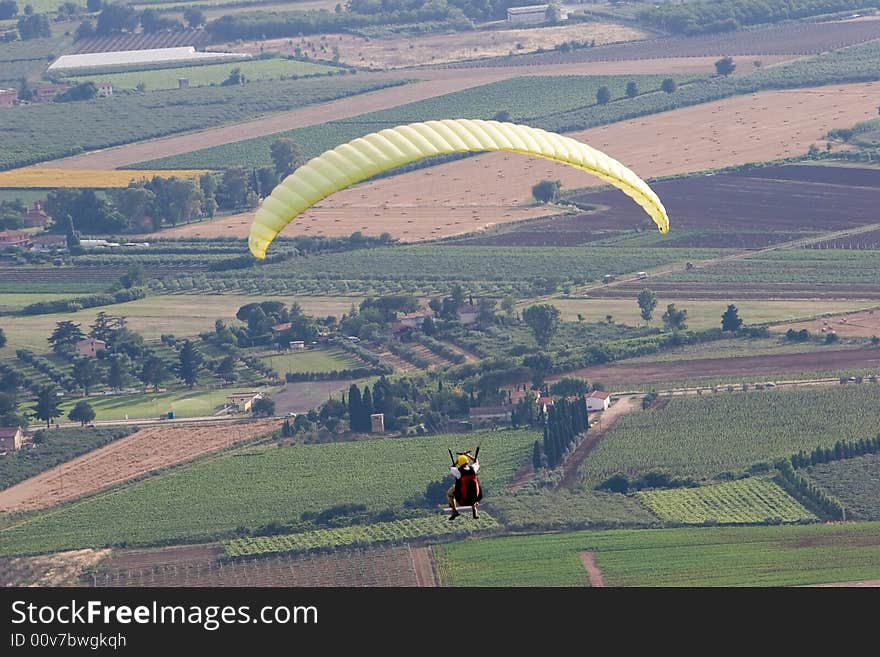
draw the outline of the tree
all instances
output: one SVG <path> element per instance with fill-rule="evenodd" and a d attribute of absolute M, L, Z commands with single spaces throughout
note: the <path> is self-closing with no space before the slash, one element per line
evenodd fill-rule
<path fill-rule="evenodd" d="M 256 399 L 253 403 L 251 409 L 253 415 L 257 416 L 270 417 L 275 414 L 275 401 L 270 397 L 263 395 Z"/>
<path fill-rule="evenodd" d="M 550 24 L 555 25 L 561 22 L 562 18 L 562 11 L 558 2 L 550 2 L 547 7 L 545 14 L 545 21 Z"/>
<path fill-rule="evenodd" d="M 255 186 L 258 193 L 261 197 L 268 197 L 279 181 L 274 168 L 266 166 L 255 170 L 254 177 L 256 184 Z"/>
<path fill-rule="evenodd" d="M 95 321 L 90 328 L 89 336 L 96 339 L 106 341 L 109 339 L 115 327 L 115 321 L 104 311 L 100 311 L 96 317 Z"/>
<path fill-rule="evenodd" d="M 511 118 L 509 110 L 502 110 L 495 113 L 492 118 L 496 121 L 503 122 L 509 122 Z"/>
<path fill-rule="evenodd" d="M 46 38 L 51 37 L 51 27 L 47 15 L 43 14 L 27 14 L 18 19 L 17 27 L 21 40 L 27 40 L 41 37 Z"/>
<path fill-rule="evenodd" d="M 159 387 L 162 381 L 166 379 L 169 373 L 164 361 L 156 356 L 151 356 L 144 361 L 139 374 L 138 378 L 147 386 Z"/>
<path fill-rule="evenodd" d="M 350 384 L 348 400 L 349 422 L 350 431 L 362 431 L 361 423 L 362 419 L 362 408 L 361 393 L 359 387 L 355 384 Z"/>
<path fill-rule="evenodd" d="M 107 378 L 107 384 L 115 390 L 119 390 L 125 386 L 128 382 L 131 365 L 131 361 L 127 355 L 123 354 L 113 354 L 109 359 L 109 366 Z"/>
<path fill-rule="evenodd" d="M 641 313 L 642 318 L 646 321 L 650 321 L 653 315 L 653 312 L 658 302 L 657 301 L 656 295 L 651 289 L 643 289 L 638 295 L 637 300 Z"/>
<path fill-rule="evenodd" d="M 176 374 L 191 390 L 197 381 L 199 373 L 203 367 L 204 361 L 203 357 L 196 347 L 190 340 L 186 340 L 183 345 L 179 353 L 179 361 L 175 370 Z"/>
<path fill-rule="evenodd" d="M 214 372 L 226 383 L 232 383 L 236 380 L 235 367 L 235 358 L 230 355 L 222 359 L 217 365 Z"/>
<path fill-rule="evenodd" d="M 62 354 L 73 349 L 76 343 L 85 338 L 80 324 L 76 324 L 70 320 L 63 320 L 56 323 L 56 327 L 53 331 L 52 335 L 47 339 L 55 353 Z"/>
<path fill-rule="evenodd" d="M 280 138 L 273 141 L 270 147 L 270 155 L 279 179 L 283 179 L 295 171 L 303 162 L 303 156 L 301 150 L 298 145 L 293 139 L 287 138 Z"/>
<path fill-rule="evenodd" d="M 103 0 L 87 0 L 86 5 L 88 11 L 92 13 L 98 12 L 102 9 L 103 5 Z"/>
<path fill-rule="evenodd" d="M 683 330 L 687 328 L 685 321 L 687 317 L 687 310 L 681 309 L 682 310 L 676 309 L 675 304 L 669 304 L 665 313 L 663 314 L 662 319 L 663 323 L 667 330 Z"/>
<path fill-rule="evenodd" d="M 60 416 L 62 412 L 59 408 L 60 401 L 57 388 L 53 385 L 43 385 L 38 390 L 36 404 L 33 408 L 34 416 L 38 419 L 46 422 L 46 427 L 49 428 L 51 421 Z"/>
<path fill-rule="evenodd" d="M 231 69 L 229 76 L 221 84 L 221 86 L 237 86 L 244 85 L 246 81 L 246 78 L 239 67 Z"/>
<path fill-rule="evenodd" d="M 586 380 L 569 377 L 565 377 L 552 384 L 549 390 L 552 395 L 560 397 L 579 396 L 591 391 Z"/>
<path fill-rule="evenodd" d="M 183 17 L 187 24 L 191 28 L 196 28 L 205 24 L 206 20 L 205 16 L 202 11 L 193 7 L 189 7 L 184 10 Z"/>
<path fill-rule="evenodd" d="M 668 94 L 671 94 L 675 92 L 677 88 L 677 84 L 673 78 L 667 78 L 662 81 L 661 85 L 661 89 Z"/>
<path fill-rule="evenodd" d="M 539 203 L 548 203 L 553 202 L 557 199 L 561 185 L 561 181 L 557 180 L 553 181 L 549 180 L 544 180 L 532 187 L 532 195 Z"/>
<path fill-rule="evenodd" d="M 538 304 L 525 309 L 522 314 L 523 321 L 527 324 L 532 331 L 539 346 L 546 347 L 558 329 L 560 318 L 560 311 L 555 306 L 548 304 Z"/>
<path fill-rule="evenodd" d="M 596 95 L 597 103 L 601 105 L 605 105 L 609 103 L 611 99 L 611 92 L 607 86 L 602 86 L 597 90 Z"/>
<path fill-rule="evenodd" d="M 97 20 L 96 33 L 101 36 L 106 36 L 126 31 L 131 32 L 135 30 L 139 22 L 139 16 L 136 10 L 127 5 L 117 4 L 105 4 L 102 8 Z"/>
<path fill-rule="evenodd" d="M 636 97 L 639 93 L 637 83 L 634 81 L 629 81 L 626 86 L 626 92 L 627 97 L 632 98 Z"/>
<path fill-rule="evenodd" d="M 73 409 L 69 412 L 67 417 L 72 421 L 79 421 L 82 426 L 93 421 L 97 415 L 94 410 L 88 402 L 84 400 L 80 400 L 76 404 Z"/>
<path fill-rule="evenodd" d="M 72 371 L 72 376 L 75 381 L 84 391 L 87 396 L 89 392 L 89 388 L 100 380 L 100 371 L 94 359 L 86 357 L 76 359 Z"/>
<path fill-rule="evenodd" d="M 436 332 L 436 326 L 434 322 L 432 317 L 427 316 L 423 322 L 420 328 L 423 333 L 428 336 L 433 336 Z"/>
<path fill-rule="evenodd" d="M 725 57 L 720 59 L 715 62 L 715 66 L 716 70 L 719 75 L 727 76 L 733 73 L 736 67 L 735 63 L 731 57 Z"/>
<path fill-rule="evenodd" d="M 738 314 L 738 310 L 734 304 L 729 304 L 722 316 L 722 330 L 733 332 L 739 330 L 743 323 Z"/>
<path fill-rule="evenodd" d="M 239 209 L 247 206 L 247 196 L 250 190 L 249 178 L 248 171 L 242 167 L 232 167 L 225 170 L 223 176 L 222 181 L 217 190 L 216 195 L 216 199 L 220 208 L 227 209 Z"/>
<path fill-rule="evenodd" d="M 0 0 L 0 20 L 5 20 L 13 18 L 18 12 L 18 7 L 15 0 Z"/>
<path fill-rule="evenodd" d="M 120 278 L 120 282 L 124 288 L 129 289 L 138 286 L 144 282 L 144 268 L 142 263 L 138 262 L 133 262 L 129 264 L 127 272 Z"/>
<path fill-rule="evenodd" d="M 80 23 L 75 32 L 74 37 L 76 41 L 89 38 L 94 37 L 96 33 L 94 24 L 90 20 L 85 20 Z"/>
<path fill-rule="evenodd" d="M 0 348 L 2 348 L 6 345 L 7 339 L 4 330 L 0 327 Z"/>

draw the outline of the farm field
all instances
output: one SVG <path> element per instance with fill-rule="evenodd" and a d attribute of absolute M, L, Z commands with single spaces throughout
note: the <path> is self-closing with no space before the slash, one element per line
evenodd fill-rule
<path fill-rule="evenodd" d="M 594 488 L 616 473 L 636 478 L 651 471 L 662 471 L 671 475 L 707 479 L 726 472 L 741 472 L 753 464 L 791 456 L 801 450 L 809 451 L 818 446 L 833 446 L 838 440 L 857 440 L 877 433 L 876 416 L 880 409 L 877 385 L 827 386 L 787 390 L 779 389 L 696 397 L 671 397 L 663 408 L 624 415 L 583 463 L 580 472 L 584 487 Z"/>
<path fill-rule="evenodd" d="M 282 354 L 261 356 L 260 360 L 282 375 L 287 372 L 328 372 L 348 369 L 364 365 L 359 360 L 338 349 L 315 349 L 299 352 L 291 352 Z"/>
<path fill-rule="evenodd" d="M 392 81 L 368 81 L 350 76 L 334 76 L 329 78 L 252 82 L 248 94 L 240 94 L 235 87 L 203 87 L 186 90 L 186 103 L 182 105 L 179 90 L 156 91 L 144 94 L 121 95 L 78 102 L 74 112 L 62 102 L 4 108 L 5 137 L 3 150 L 0 154 L 0 168 L 9 169 L 97 149 L 245 120 L 378 89 L 396 83 Z M 47 169 L 72 169 L 67 163 L 51 163 Z M 112 169 L 116 166 L 93 165 L 79 168 L 94 169 Z"/>
<path fill-rule="evenodd" d="M 70 294 L 62 293 L 0 293 L 0 313 L 5 314 L 16 312 L 30 304 L 42 301 L 50 301 L 69 298 Z"/>
<path fill-rule="evenodd" d="M 441 583 L 446 586 L 585 586 L 588 580 L 577 554 L 582 550 L 592 550 L 608 586 L 787 586 L 877 579 L 880 574 L 880 523 L 850 523 L 798 526 L 695 528 L 591 532 L 587 531 L 546 535 L 493 538 L 476 541 L 462 541 L 435 547 Z"/>
<path fill-rule="evenodd" d="M 338 48 L 340 62 L 352 66 L 376 69 L 388 69 L 445 64 L 462 60 L 504 56 L 512 52 L 533 52 L 541 48 L 552 48 L 564 41 L 595 41 L 596 45 L 644 39 L 648 34 L 639 28 L 606 22 L 597 21 L 570 25 L 524 29 L 477 30 L 440 34 L 373 39 L 355 35 L 327 35 L 326 44 Z M 252 46 L 244 45 L 240 51 L 256 54 L 263 48 L 292 55 L 298 47 L 307 57 L 327 59 L 327 54 L 321 52 L 320 46 L 325 43 L 320 37 L 310 35 L 292 40 L 286 38 L 263 40 Z M 229 47 L 240 47 L 229 43 Z"/>
<path fill-rule="evenodd" d="M 595 48 L 573 50 L 568 53 L 552 52 L 530 54 L 509 58 L 492 59 L 481 62 L 461 63 L 459 67 L 484 66 L 512 66 L 624 60 L 653 60 L 674 57 L 711 56 L 758 56 L 762 59 L 768 55 L 808 55 L 866 42 L 880 38 L 880 21 L 838 21 L 822 23 L 799 23 L 686 37 L 658 38 L 631 43 L 613 44 Z"/>
<path fill-rule="evenodd" d="M 142 82 L 149 91 L 168 89 L 177 89 L 179 78 L 188 78 L 190 88 L 223 83 L 233 68 L 238 68 L 248 81 L 273 80 L 295 76 L 301 77 L 333 73 L 340 69 L 328 65 L 284 59 L 267 59 L 262 60 L 173 68 L 87 76 L 79 75 L 70 76 L 78 82 L 97 81 L 107 81 L 113 84 L 114 89 L 134 89 Z"/>
<path fill-rule="evenodd" d="M 741 381 L 771 380 L 775 377 L 806 379 L 821 377 L 834 377 L 845 372 L 854 374 L 877 373 L 880 368 L 880 350 L 860 348 L 759 356 L 745 356 L 721 358 L 705 358 L 630 362 L 624 361 L 579 369 L 565 374 L 593 381 L 600 381 L 607 385 L 646 389 L 662 383 L 668 385 L 673 382 L 690 382 L 704 385 L 734 383 Z"/>
<path fill-rule="evenodd" d="M 880 520 L 880 455 L 870 454 L 854 458 L 840 460 L 808 467 L 805 471 L 809 477 L 831 495 L 840 500 L 845 508 L 848 520 Z"/>
<path fill-rule="evenodd" d="M 737 524 L 764 523 L 770 518 L 785 522 L 810 521 L 817 518 L 774 482 L 763 478 L 751 477 L 745 479 L 694 488 L 640 491 L 636 495 L 653 513 L 663 520 L 688 524 L 715 522 L 722 524 Z"/>
<path fill-rule="evenodd" d="M 404 546 L 378 547 L 339 549 L 330 554 L 285 555 L 251 560 L 239 560 L 221 564 L 210 550 L 188 551 L 178 555 L 175 549 L 148 551 L 116 551 L 98 564 L 94 578 L 82 578 L 81 585 L 146 587 L 155 586 L 243 586 L 250 587 L 273 586 L 308 587 L 410 587 L 434 585 L 432 574 L 421 572 L 412 553 L 419 548 Z"/>
<path fill-rule="evenodd" d="M 491 499 L 485 507 L 509 530 L 516 531 L 545 530 L 569 530 L 573 528 L 658 526 L 659 522 L 656 516 L 649 512 L 639 501 L 638 497 L 592 490 L 574 492 L 558 488 L 539 492 L 521 491 Z"/>
<path fill-rule="evenodd" d="M 851 300 L 817 301 L 808 299 L 790 300 L 727 299 L 722 300 L 666 298 L 659 296 L 653 319 L 647 325 L 662 327 L 662 315 L 669 303 L 688 310 L 687 326 L 693 330 L 720 326 L 722 314 L 729 304 L 734 304 L 739 311 L 740 318 L 748 325 L 784 321 L 832 312 L 847 312 L 873 305 L 868 300 Z M 614 322 L 636 326 L 645 324 L 634 296 L 630 299 L 610 298 L 553 298 L 550 302 L 562 311 L 562 320 L 575 321 L 580 313 L 586 322 L 604 322 L 607 315 L 612 315 Z M 775 326 L 770 329 L 784 332 L 790 325 Z M 876 330 L 867 335 L 880 334 L 880 325 Z M 651 283 L 646 281 L 643 287 L 652 288 Z M 847 321 L 856 321 L 857 314 Z M 796 330 L 802 326 L 791 324 Z M 847 335 L 839 330 L 840 336 Z M 530 304 L 523 302 L 523 307 Z M 816 320 L 817 325 L 823 320 Z"/>
<path fill-rule="evenodd" d="M 52 586 L 78 586 L 84 569 L 93 567 L 110 555 L 110 550 L 104 549 L 95 550 L 88 549 L 31 557 L 23 557 L 8 559 L 0 559 L 0 586 L 16 587 L 33 586 L 45 587 Z"/>
<path fill-rule="evenodd" d="M 291 302 L 290 296 L 233 294 L 227 295 L 210 295 L 182 294 L 156 296 L 106 307 L 91 308 L 71 313 L 65 313 L 8 317 L 3 317 L 2 324 L 8 340 L 7 348 L 12 352 L 19 348 L 29 348 L 39 352 L 47 348 L 47 339 L 58 321 L 71 320 L 86 327 L 93 323 L 98 313 L 103 310 L 111 315 L 125 315 L 129 329 L 140 333 L 147 339 L 157 339 L 163 334 L 172 334 L 178 337 L 194 336 L 212 329 L 217 318 L 235 324 L 235 313 L 243 305 L 257 301 L 276 301 Z M 339 317 L 350 310 L 352 304 L 358 305 L 363 297 L 304 297 L 295 298 L 306 314 L 324 317 L 331 315 Z M 15 302 L 16 295 L 0 295 L 0 303 Z"/>
<path fill-rule="evenodd" d="M 680 282 L 668 280 L 667 276 L 651 281 L 650 287 L 656 294 L 677 299 L 726 299 L 734 297 L 756 299 L 803 299 L 807 298 L 831 300 L 868 300 L 871 304 L 880 298 L 880 290 L 876 284 L 860 282 L 842 283 L 791 282 L 781 283 L 773 281 L 765 271 L 762 281 L 747 281 L 748 285 L 744 288 L 747 273 L 739 283 L 732 280 L 714 280 L 710 282 Z M 589 290 L 592 296 L 634 298 L 645 285 L 644 281 L 633 281 L 607 288 Z M 845 267 L 849 256 L 863 259 L 872 257 L 871 252 L 849 252 L 841 250 L 835 252 L 835 258 Z M 868 264 L 868 270 L 859 272 L 860 266 L 851 267 L 852 278 L 869 276 L 873 273 Z M 768 265 L 751 267 L 757 271 L 766 270 Z M 781 266 L 777 266 L 776 272 L 781 271 Z M 814 250 L 804 250 L 813 253 L 819 252 Z"/>
<path fill-rule="evenodd" d="M 180 31 L 151 33 L 119 34 L 103 37 L 93 37 L 79 40 L 75 42 L 70 54 L 76 54 L 159 48 L 165 48 L 183 46 L 194 46 L 199 50 L 209 43 L 210 36 L 205 29 L 191 29 Z"/>
<path fill-rule="evenodd" d="M 804 155 L 811 144 L 821 142 L 823 135 L 835 127 L 846 127 L 875 115 L 880 88 L 874 83 L 864 83 L 792 90 L 768 91 L 722 100 L 576 132 L 570 135 L 610 154 L 644 178 L 662 177 Z M 408 233 L 391 233 L 408 241 L 469 233 L 493 225 L 530 217 L 513 214 L 514 208 L 532 205 L 531 187 L 542 179 L 561 180 L 563 190 L 600 186 L 601 182 L 565 165 L 511 153 L 490 153 L 370 182 L 342 191 L 313 207 L 286 228 L 285 235 L 347 235 L 356 230 L 377 235 L 386 230 L 384 222 L 374 223 L 364 219 L 365 215 L 405 210 L 413 224 Z M 482 207 L 497 208 L 493 214 L 475 222 L 472 213 Z M 485 180 L 477 203 L 474 198 L 474 180 Z M 241 225 L 235 235 L 245 237 L 248 226 Z M 671 237 L 677 227 L 673 215 Z M 796 111 L 802 106 L 810 111 Z"/>
<path fill-rule="evenodd" d="M 155 176 L 186 178 L 195 178 L 209 171 L 205 169 L 197 170 L 148 170 L 136 171 L 114 170 L 72 170 L 29 167 L 4 171 L 0 171 L 0 187 L 20 189 L 34 188 L 49 189 L 65 187 L 102 189 L 109 188 L 124 188 L 134 181 L 151 179 Z"/>
<path fill-rule="evenodd" d="M 0 512 L 15 512 L 45 508 L 82 497 L 147 474 L 270 432 L 280 426 L 276 420 L 262 420 L 253 422 L 209 424 L 194 426 L 168 426 L 144 428 L 129 436 L 97 449 L 0 492 Z M 142 517 L 148 523 L 151 514 Z"/>
<path fill-rule="evenodd" d="M 304 511 L 317 513 L 337 505 L 364 504 L 370 512 L 402 512 L 404 500 L 423 493 L 427 482 L 440 479 L 447 474 L 446 448 L 460 449 L 461 435 L 435 435 L 422 438 L 399 438 L 239 451 L 226 457 L 205 461 L 48 513 L 0 531 L 0 554 L 9 555 L 122 543 L 147 544 L 158 541 L 193 541 L 219 536 L 232 537 L 239 526 L 255 529 L 273 522 L 297 529 Z M 492 467 L 481 473 L 487 499 L 495 489 L 500 490 L 530 455 L 536 432 L 508 430 L 474 433 L 467 437 L 468 443 L 480 444 L 484 453 L 492 455 Z M 27 496 L 33 506 L 39 500 L 58 499 L 58 482 L 46 475 L 47 482 L 40 495 Z M 0 494 L 0 508 L 10 507 L 12 488 Z M 224 446 L 229 432 L 213 433 L 216 448 Z M 386 474 L 389 469 L 399 474 L 391 488 Z M 435 512 L 426 509 L 423 516 Z M 116 462 L 114 472 L 121 468 Z"/>
<path fill-rule="evenodd" d="M 774 331 L 782 331 L 790 329 L 797 330 L 806 329 L 815 334 L 820 334 L 825 330 L 833 329 L 840 337 L 871 337 L 876 335 L 880 336 L 880 312 L 871 310 L 861 313 L 855 313 L 787 324 L 780 326 L 771 326 L 770 329 Z"/>

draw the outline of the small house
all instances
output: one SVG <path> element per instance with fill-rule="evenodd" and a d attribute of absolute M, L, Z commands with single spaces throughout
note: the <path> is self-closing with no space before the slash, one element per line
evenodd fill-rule
<path fill-rule="evenodd" d="M 18 99 L 17 95 L 17 91 L 14 89 L 0 89 L 0 107 L 11 107 L 15 105 Z"/>
<path fill-rule="evenodd" d="M 67 241 L 65 235 L 49 234 L 35 236 L 31 240 L 31 247 L 33 251 L 43 252 L 60 251 L 66 250 L 67 246 Z"/>
<path fill-rule="evenodd" d="M 603 391 L 592 391 L 586 398 L 587 408 L 588 412 L 604 411 L 608 409 L 610 405 L 610 393 Z"/>
<path fill-rule="evenodd" d="M 285 323 L 281 323 L 273 326 L 271 328 L 272 333 L 277 336 L 279 334 L 290 329 L 292 325 L 289 321 Z"/>
<path fill-rule="evenodd" d="M 384 433 L 384 413 L 377 413 L 375 414 L 371 414 L 370 418 L 371 420 L 371 433 Z"/>
<path fill-rule="evenodd" d="M 40 228 L 46 226 L 49 220 L 48 215 L 43 210 L 40 202 L 35 202 L 34 204 L 27 212 L 24 216 L 23 220 L 25 228 Z"/>
<path fill-rule="evenodd" d="M 113 95 L 113 90 L 112 83 L 105 81 L 100 81 L 95 83 L 97 91 L 97 95 L 100 97 L 109 97 Z"/>
<path fill-rule="evenodd" d="M 536 402 L 542 412 L 547 413 L 549 408 L 555 405 L 553 398 L 548 396 L 540 396 L 536 401 Z"/>
<path fill-rule="evenodd" d="M 248 412 L 250 411 L 255 400 L 260 397 L 259 393 L 253 391 L 249 392 L 244 392 L 234 393 L 227 396 L 229 406 L 234 410 L 241 412 Z"/>
<path fill-rule="evenodd" d="M 37 102 L 50 102 L 54 100 L 55 96 L 68 90 L 69 85 L 65 84 L 43 84 L 41 85 L 37 85 L 33 91 L 32 99 Z"/>
<path fill-rule="evenodd" d="M 77 342 L 75 346 L 77 353 L 81 356 L 93 358 L 97 356 L 97 351 L 106 350 L 107 346 L 105 341 L 93 338 L 87 338 Z"/>
<path fill-rule="evenodd" d="M 305 349 L 305 342 L 301 340 L 297 341 L 290 341 L 289 344 L 291 350 L 298 351 Z"/>
<path fill-rule="evenodd" d="M 29 235 L 25 231 L 17 230 L 4 230 L 0 232 L 0 249 L 11 247 L 24 247 L 28 245 L 29 241 Z"/>
<path fill-rule="evenodd" d="M 401 327 L 416 328 L 420 328 L 427 318 L 434 316 L 432 311 L 423 309 L 415 312 L 403 315 L 398 318 L 398 322 Z"/>
<path fill-rule="evenodd" d="M 546 22 L 549 4 L 536 5 L 516 7 L 511 7 L 507 9 L 507 22 L 514 24 L 527 24 L 536 25 Z M 560 19 L 567 19 L 567 14 L 564 10 L 560 10 Z"/>
<path fill-rule="evenodd" d="M 512 412 L 515 407 L 512 405 L 502 405 L 498 406 L 493 406 L 473 407 L 469 409 L 469 418 L 472 423 L 476 425 L 485 424 L 492 424 L 507 423 L 511 421 Z"/>
<path fill-rule="evenodd" d="M 470 304 L 465 304 L 458 308 L 456 312 L 457 312 L 458 321 L 464 325 L 471 325 L 476 323 L 478 314 L 478 311 L 476 307 Z"/>
<path fill-rule="evenodd" d="M 23 432 L 21 428 L 17 426 L 15 427 L 0 427 L 0 451 L 9 452 L 17 451 L 21 448 L 23 439 Z"/>

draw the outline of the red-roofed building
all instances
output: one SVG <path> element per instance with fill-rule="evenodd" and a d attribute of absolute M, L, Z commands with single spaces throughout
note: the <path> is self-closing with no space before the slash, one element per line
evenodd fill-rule
<path fill-rule="evenodd" d="M 603 391 L 593 391 L 586 397 L 587 409 L 590 412 L 603 411 L 608 409 L 610 404 L 610 393 Z"/>
<path fill-rule="evenodd" d="M 32 208 L 28 210 L 23 219 L 25 228 L 43 227 L 48 223 L 49 219 L 48 215 L 44 212 L 40 203 L 39 202 L 35 202 Z"/>
<path fill-rule="evenodd" d="M 59 84 L 44 84 L 35 87 L 32 98 L 36 102 L 51 102 L 55 97 L 55 96 L 68 90 L 69 85 Z"/>
<path fill-rule="evenodd" d="M 113 95 L 113 88 L 111 83 L 106 81 L 102 81 L 100 82 L 96 82 L 95 84 L 97 91 L 98 97 L 108 97 Z"/>
<path fill-rule="evenodd" d="M 0 89 L 0 107 L 11 107 L 15 105 L 17 101 L 17 91 L 14 89 Z"/>
<path fill-rule="evenodd" d="M 550 397 L 540 396 L 536 401 L 541 410 L 546 413 L 549 407 L 554 406 L 554 400 Z"/>
<path fill-rule="evenodd" d="M 0 427 L 0 450 L 7 452 L 13 452 L 21 448 L 23 437 L 23 433 L 21 428 L 16 426 L 17 427 Z"/>
<path fill-rule="evenodd" d="M 433 312 L 430 310 L 426 310 L 422 309 L 415 312 L 403 315 L 398 318 L 398 322 L 402 327 L 417 328 L 421 327 L 426 319 L 433 316 Z"/>
<path fill-rule="evenodd" d="M 25 231 L 15 230 L 5 230 L 0 232 L 0 249 L 11 247 L 24 247 L 28 245 L 29 241 L 29 235 Z"/>
<path fill-rule="evenodd" d="M 283 323 L 272 326 L 271 331 L 276 334 L 289 330 L 293 324 L 290 322 Z"/>

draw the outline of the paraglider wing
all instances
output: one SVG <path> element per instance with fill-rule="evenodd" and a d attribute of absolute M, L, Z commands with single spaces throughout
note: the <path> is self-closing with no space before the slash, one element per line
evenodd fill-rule
<path fill-rule="evenodd" d="M 287 224 L 314 204 L 336 192 L 380 173 L 429 157 L 457 152 L 507 151 L 536 156 L 564 163 L 583 170 L 617 187 L 639 204 L 657 225 L 661 234 L 668 231 L 668 217 L 661 201 L 649 186 L 631 170 L 607 155 L 587 145 L 568 137 L 523 125 L 493 121 L 462 119 L 450 119 L 405 125 L 370 134 L 334 148 L 312 159 L 282 181 L 262 203 L 255 216 L 249 235 L 249 249 L 256 258 L 264 259 L 269 245 Z"/>

